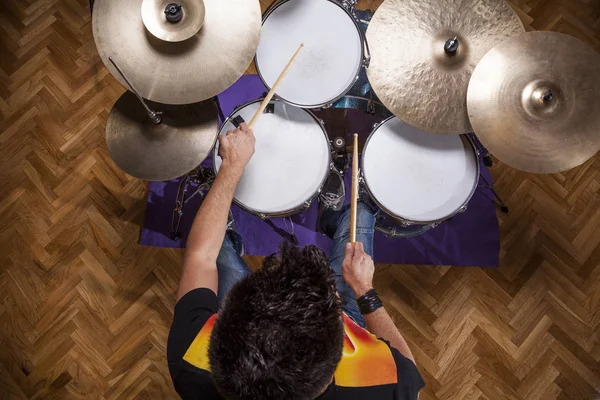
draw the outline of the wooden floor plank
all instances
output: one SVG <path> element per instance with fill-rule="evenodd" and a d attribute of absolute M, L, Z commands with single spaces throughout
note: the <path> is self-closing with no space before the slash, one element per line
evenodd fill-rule
<path fill-rule="evenodd" d="M 103 66 L 95 50 L 87 0 L 30 0 L 0 2 L 0 240 L 0 399 L 89 398 L 93 399 L 142 398 L 176 398 L 168 373 L 165 350 L 183 254 L 181 250 L 147 248 L 136 245 L 143 217 L 147 184 L 124 174 L 108 157 L 103 131 L 110 108 L 124 90 Z M 511 209 L 509 214 L 498 213 L 501 235 L 501 266 L 498 270 L 444 266 L 378 265 L 375 284 L 391 314 L 411 346 L 427 384 L 421 399 L 600 399 L 600 155 L 579 167 L 557 175 L 533 175 L 511 169 L 499 161 L 491 169 L 497 188 Z M 510 0 L 528 30 L 552 30 L 573 35 L 600 51 L 600 0 Z M 382 0 L 360 0 L 359 9 L 376 9 Z M 260 257 L 245 257 L 252 268 L 260 267 Z M 263 11 L 270 1 L 261 0 Z"/>

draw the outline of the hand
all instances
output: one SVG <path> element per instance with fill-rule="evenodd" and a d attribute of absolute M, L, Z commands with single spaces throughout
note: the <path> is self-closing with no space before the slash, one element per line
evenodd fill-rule
<path fill-rule="evenodd" d="M 233 131 L 228 131 L 226 134 L 219 137 L 219 156 L 223 159 L 223 164 L 234 168 L 241 173 L 244 169 L 254 153 L 255 149 L 255 137 L 252 129 L 247 126 L 246 123 L 242 123 L 239 128 L 238 128 Z"/>
<path fill-rule="evenodd" d="M 346 282 L 353 290 L 357 298 L 364 294 L 369 290 L 373 288 L 374 264 L 370 256 L 364 251 L 364 245 L 360 242 L 356 242 L 355 244 L 349 243 L 346 244 L 345 253 L 345 257 L 342 264 L 343 277 Z"/>

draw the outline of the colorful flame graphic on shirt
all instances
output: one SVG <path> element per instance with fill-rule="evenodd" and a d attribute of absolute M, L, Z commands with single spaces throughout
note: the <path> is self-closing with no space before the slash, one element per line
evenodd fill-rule
<path fill-rule="evenodd" d="M 364 387 L 397 383 L 397 374 L 396 365 L 390 349 L 385 343 L 379 340 L 373 335 L 359 326 L 344 314 L 344 328 L 345 334 L 342 358 L 335 372 L 335 385 L 346 387 Z M 217 316 L 216 314 L 209 318 L 184 355 L 183 359 L 196 367 L 210 372 L 210 368 L 208 356 L 208 348 L 211 334 Z"/>

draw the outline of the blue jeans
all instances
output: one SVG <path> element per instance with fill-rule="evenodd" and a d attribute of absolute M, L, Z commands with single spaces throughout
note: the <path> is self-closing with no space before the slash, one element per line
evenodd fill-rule
<path fill-rule="evenodd" d="M 342 271 L 342 264 L 345 254 L 345 246 L 349 239 L 350 213 L 349 206 L 345 206 L 341 211 L 326 210 L 321 217 L 321 229 L 324 233 L 333 238 L 333 245 L 329 259 L 332 268 L 336 276 L 336 288 L 341 298 L 343 311 L 360 326 L 366 327 L 364 319 L 359 310 L 354 293 L 348 284 L 344 281 Z M 221 305 L 226 295 L 234 284 L 249 274 L 250 270 L 240 255 L 242 248 L 242 240 L 239 234 L 232 230 L 228 230 L 226 235 L 217 260 L 218 276 L 218 297 Z M 367 253 L 373 256 L 373 240 L 375 217 L 373 210 L 367 205 L 359 201 L 357 211 L 357 241 L 362 242 Z"/>

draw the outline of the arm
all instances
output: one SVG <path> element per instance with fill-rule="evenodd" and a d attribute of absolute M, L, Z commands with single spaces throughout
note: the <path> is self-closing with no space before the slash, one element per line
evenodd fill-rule
<path fill-rule="evenodd" d="M 358 242 L 353 246 L 350 242 L 346 246 L 346 251 L 344 260 L 342 265 L 343 273 L 343 277 L 353 290 L 357 298 L 373 288 L 374 263 L 371 258 L 365 251 L 362 243 Z M 363 315 L 368 329 L 373 334 L 386 340 L 404 356 L 414 362 L 414 358 L 405 340 L 400 333 L 392 320 L 386 310 L 383 307 L 370 314 Z"/>
<path fill-rule="evenodd" d="M 216 262 L 225 234 L 228 214 L 236 187 L 246 166 L 253 154 L 255 141 L 253 131 L 243 123 L 240 128 L 219 137 L 219 154 L 223 160 L 220 169 L 210 190 L 203 202 L 195 218 L 187 241 L 183 264 L 182 273 L 177 293 L 177 301 L 191 290 L 202 287 L 211 289 L 217 294 L 218 286 L 218 275 Z"/>

